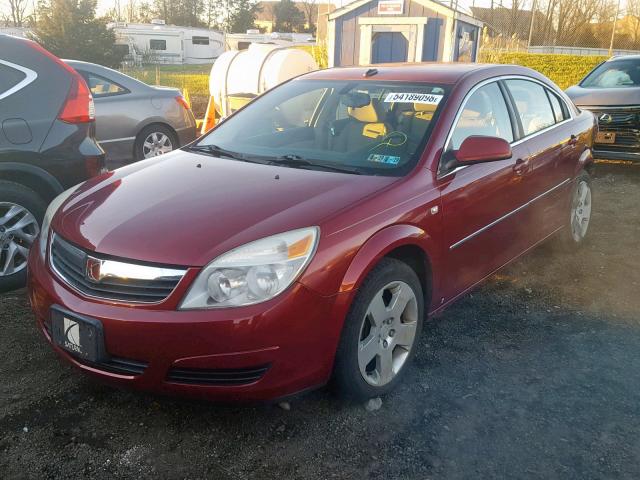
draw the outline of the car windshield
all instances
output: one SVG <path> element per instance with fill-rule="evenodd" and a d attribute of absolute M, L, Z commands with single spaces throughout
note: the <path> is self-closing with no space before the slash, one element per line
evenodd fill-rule
<path fill-rule="evenodd" d="M 323 169 L 359 174 L 402 176 L 414 166 L 434 124 L 446 94 L 446 88 L 438 85 L 401 83 L 397 82 L 294 80 L 265 94 L 226 120 L 194 146 L 194 150 L 230 159 L 283 165 L 296 168 Z"/>
<path fill-rule="evenodd" d="M 594 88 L 614 88 L 635 87 L 640 86 L 640 60 L 623 59 L 604 63 L 595 68 L 581 83 L 581 87 Z"/>

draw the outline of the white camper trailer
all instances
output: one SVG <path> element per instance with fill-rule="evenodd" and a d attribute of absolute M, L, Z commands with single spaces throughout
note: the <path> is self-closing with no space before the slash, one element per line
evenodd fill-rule
<path fill-rule="evenodd" d="M 155 21 L 150 24 L 139 24 L 120 22 L 109 24 L 116 34 L 116 45 L 127 53 L 125 60 L 135 64 L 149 63 L 170 64 L 210 64 L 224 52 L 224 34 L 217 31 L 201 28 L 182 27 L 170 25 L 165 25 L 163 21 Z"/>

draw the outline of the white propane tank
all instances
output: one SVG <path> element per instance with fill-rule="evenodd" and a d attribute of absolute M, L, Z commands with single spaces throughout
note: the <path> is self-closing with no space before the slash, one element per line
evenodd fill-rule
<path fill-rule="evenodd" d="M 252 43 L 246 51 L 231 50 L 224 53 L 216 60 L 211 70 L 209 81 L 210 94 L 220 111 L 222 116 L 227 116 L 241 105 L 243 101 L 237 102 L 238 99 L 245 99 L 244 102 L 295 76 L 318 69 L 318 65 L 309 53 L 300 49 L 269 44 Z"/>

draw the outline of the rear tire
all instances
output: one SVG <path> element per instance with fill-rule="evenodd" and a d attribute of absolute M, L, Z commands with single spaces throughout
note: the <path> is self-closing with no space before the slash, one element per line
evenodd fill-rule
<path fill-rule="evenodd" d="M 565 227 L 558 234 L 557 239 L 557 243 L 560 248 L 567 251 L 574 251 L 583 246 L 588 239 L 588 235 L 591 223 L 593 194 L 591 184 L 591 178 L 589 174 L 583 170 L 577 176 L 571 191 L 571 195 L 569 203 L 569 210 L 566 214 L 566 220 Z"/>
<path fill-rule="evenodd" d="M 422 327 L 424 312 L 424 296 L 420 282 L 414 270 L 402 261 L 385 257 L 366 277 L 355 298 L 345 321 L 334 365 L 334 380 L 340 393 L 355 400 L 362 400 L 386 394 L 394 389 L 406 371 L 414 355 Z"/>
<path fill-rule="evenodd" d="M 134 156 L 136 160 L 141 160 L 154 157 L 174 150 L 179 148 L 179 141 L 174 131 L 167 126 L 159 124 L 153 124 L 146 127 L 137 135 L 134 147 Z"/>
<path fill-rule="evenodd" d="M 26 269 L 27 254 L 39 232 L 46 209 L 46 203 L 36 192 L 20 184 L 6 181 L 0 181 L 0 293 L 23 287 L 26 283 L 27 267 Z"/>

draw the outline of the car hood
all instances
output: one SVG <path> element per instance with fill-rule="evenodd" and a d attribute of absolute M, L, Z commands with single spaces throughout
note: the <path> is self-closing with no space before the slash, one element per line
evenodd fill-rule
<path fill-rule="evenodd" d="M 88 250 L 132 260 L 182 266 L 203 266 L 222 253 L 248 242 L 293 229 L 311 226 L 320 226 L 323 220 L 398 180 L 393 177 L 356 175 L 254 164 L 177 151 L 159 158 L 145 161 L 120 169 L 83 184 L 57 212 L 52 223 L 53 230 L 64 238 Z"/>
<path fill-rule="evenodd" d="M 632 88 L 585 88 L 578 86 L 573 86 L 566 90 L 566 93 L 577 106 L 623 106 L 640 105 L 640 88 L 630 87 Z"/>

